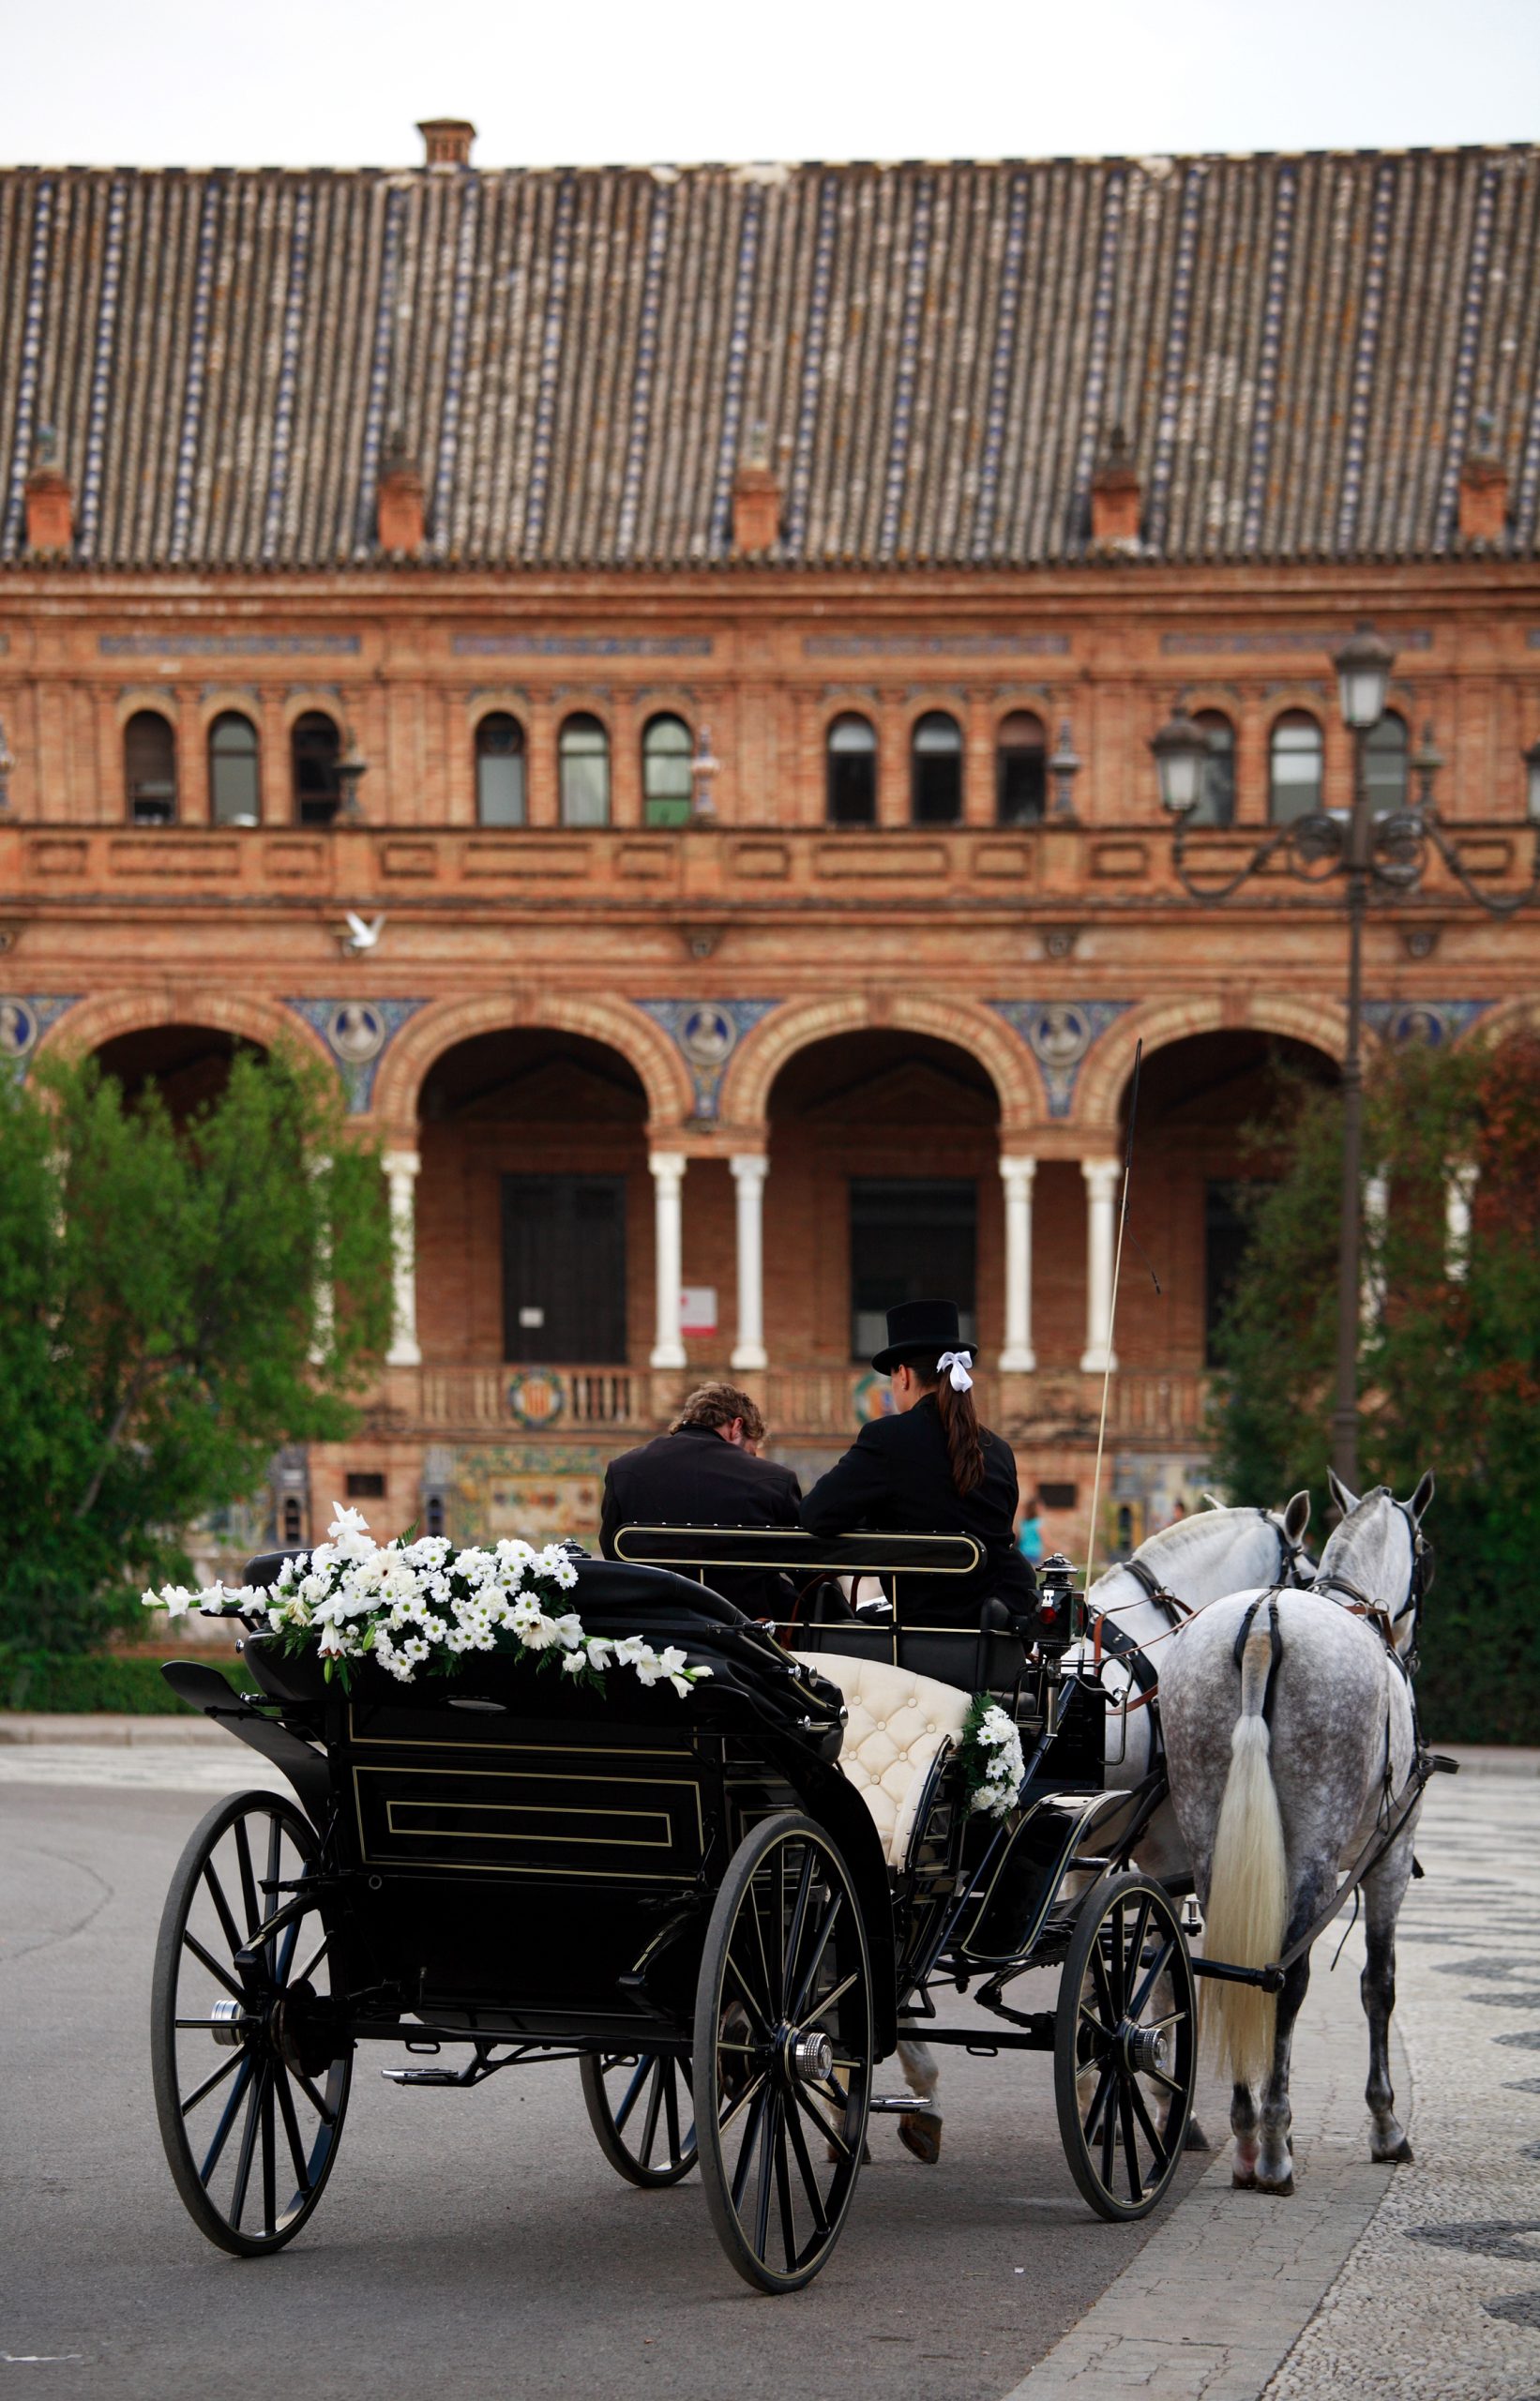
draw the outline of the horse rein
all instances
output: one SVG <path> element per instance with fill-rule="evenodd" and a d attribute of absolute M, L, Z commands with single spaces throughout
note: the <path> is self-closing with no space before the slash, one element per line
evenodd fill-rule
<path fill-rule="evenodd" d="M 1093 1670 L 1099 1672 L 1104 1641 L 1109 1655 L 1124 1664 L 1131 1657 L 1142 1660 L 1147 1652 L 1178 1632 L 1198 1612 L 1159 1582 L 1145 1563 L 1134 1557 L 1119 1563 L 1136 1580 L 1150 1602 L 1165 1610 L 1171 1621 L 1165 1632 L 1139 1644 L 1109 1622 L 1119 1613 L 1113 1609 L 1097 1612 L 1093 1633 Z M 1266 1508 L 1258 1508 L 1257 1515 L 1271 1527 L 1279 1547 L 1278 1576 L 1274 1592 L 1291 1587 L 1304 1545 L 1291 1539 L 1281 1518 Z M 1141 1684 L 1138 1699 L 1125 1701 L 1124 1716 L 1153 1702 L 1158 1690 L 1158 1675 L 1152 1675 L 1148 1684 Z"/>
<path fill-rule="evenodd" d="M 1397 1501 L 1394 1504 L 1406 1521 L 1412 1555 L 1412 1568 L 1406 1599 L 1394 1610 L 1384 1602 L 1363 1592 L 1356 1584 L 1335 1569 L 1321 1570 L 1308 1588 L 1328 1596 L 1341 1595 L 1347 1613 L 1365 1619 L 1380 1633 L 1392 1658 L 1410 1680 L 1419 1665 L 1418 1645 L 1422 1606 L 1434 1576 L 1434 1553 L 1407 1503 Z M 1410 1611 L 1412 1615 L 1412 1638 L 1405 1655 L 1397 1643 L 1395 1629 Z"/>

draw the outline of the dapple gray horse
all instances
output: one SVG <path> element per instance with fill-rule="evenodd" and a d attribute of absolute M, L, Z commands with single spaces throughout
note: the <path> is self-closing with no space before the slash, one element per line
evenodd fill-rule
<path fill-rule="evenodd" d="M 1087 1595 L 1088 1617 L 1112 1630 L 1104 1639 L 1100 1668 L 1109 1697 L 1106 1777 L 1108 1789 L 1134 1790 L 1149 1770 L 1152 1749 L 1151 1711 L 1140 1704 L 1128 1651 L 1154 1651 L 1150 1668 L 1156 1669 L 1167 1653 L 1158 1648 L 1185 1612 L 1198 1612 L 1223 1596 L 1264 1579 L 1287 1580 L 1295 1570 L 1309 1516 L 1309 1495 L 1302 1491 L 1281 1511 L 1217 1504 L 1161 1530 L 1101 1576 Z M 933 2165 L 940 2149 L 939 2070 L 927 2045 L 907 2039 L 898 2045 L 899 2066 L 920 2107 L 900 2116 L 899 2137 L 916 2157 Z M 1173 1876 L 1186 1873 L 1186 1856 L 1170 1804 L 1165 1802 L 1139 1838 L 1137 1862 L 1152 1875 Z M 1089 1639 L 1067 1654 L 1066 1668 L 1089 1659 L 1094 1645 Z M 1195 2119 L 1189 2127 L 1188 2148 L 1208 2147 Z M 1106 1647 L 1107 1639 L 1118 1643 L 1116 1656 Z"/>
<path fill-rule="evenodd" d="M 1435 1488 L 1429 1473 L 1404 1504 L 1381 1486 L 1359 1500 L 1331 1479 L 1342 1519 L 1326 1543 L 1313 1590 L 1237 1593 L 1196 1619 L 1165 1649 L 1160 1708 L 1174 1807 L 1206 1914 L 1206 1955 L 1250 1968 L 1282 1961 L 1330 1903 L 1342 1873 L 1362 1862 L 1367 1958 L 1360 1986 L 1370 2034 L 1371 2157 L 1410 2163 L 1412 2149 L 1395 2112 L 1387 2037 L 1394 2002 L 1395 1925 L 1411 1872 L 1420 1794 L 1410 1665 L 1426 1568 L 1419 1523 Z M 1203 2014 L 1233 2081 L 1234 2183 L 1282 2196 L 1293 2191 L 1289 2082 L 1291 2033 L 1310 1976 L 1308 1947 L 1288 1968 L 1278 1995 L 1231 1983 L 1206 1984 Z M 1375 1839 L 1401 1820 L 1387 1847 Z M 1264 2078 L 1260 2113 L 1252 2088 Z"/>

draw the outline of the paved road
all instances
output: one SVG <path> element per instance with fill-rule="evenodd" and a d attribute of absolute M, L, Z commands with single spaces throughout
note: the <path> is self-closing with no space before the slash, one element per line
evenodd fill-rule
<path fill-rule="evenodd" d="M 939 2169 L 921 2168 L 883 2125 L 836 2262 L 806 2295 L 772 2301 L 741 2285 L 715 2246 L 696 2178 L 670 2193 L 640 2194 L 614 2178 L 594 2146 L 570 2065 L 512 2073 L 474 2092 L 401 2091 L 359 2073 L 336 2173 L 312 2226 L 275 2260 L 238 2263 L 211 2249 L 185 2215 L 166 2174 L 154 2121 L 145 2048 L 151 1949 L 177 1850 L 216 1790 L 254 1779 L 205 1755 L 168 1765 L 143 1753 L 10 1754 L 0 1767 L 0 2393 L 117 2401 L 271 2401 L 274 2394 L 543 2401 L 549 2396 L 809 2401 L 881 2393 L 883 2401 L 997 2401 L 1137 2257 L 1149 2229 L 1102 2226 L 1076 2197 L 1056 2137 L 1047 2060 L 948 2061 L 946 2149 Z"/>

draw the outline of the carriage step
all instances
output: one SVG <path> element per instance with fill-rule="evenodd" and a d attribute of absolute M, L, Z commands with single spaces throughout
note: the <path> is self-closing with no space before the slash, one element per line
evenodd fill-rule
<path fill-rule="evenodd" d="M 459 2070 L 441 2068 L 410 2069 L 385 2068 L 380 2071 L 382 2077 L 400 2086 L 467 2087 L 478 2083 L 504 2062 L 485 2062 L 474 2061 L 466 2068 Z"/>
<path fill-rule="evenodd" d="M 868 2104 L 871 2114 L 898 2114 L 932 2117 L 939 2122 L 942 2114 L 938 2105 L 913 2094 L 874 2096 Z"/>

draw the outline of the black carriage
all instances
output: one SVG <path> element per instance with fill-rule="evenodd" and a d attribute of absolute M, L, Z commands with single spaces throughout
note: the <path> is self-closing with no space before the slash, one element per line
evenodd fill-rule
<path fill-rule="evenodd" d="M 741 2275 L 770 2291 L 805 2285 L 828 2260 L 856 2188 L 870 2112 L 919 2106 L 875 2091 L 875 2071 L 905 2035 L 989 2054 L 1049 2051 L 1068 2165 L 1091 2207 L 1108 2219 L 1143 2216 L 1169 2186 L 1187 2123 L 1195 2069 L 1194 1977 L 1176 1897 L 1127 1864 L 1164 1780 L 1135 1795 L 1103 1789 L 1105 1695 L 1090 1664 L 1064 1665 L 1072 1599 L 1060 1578 L 1027 1623 L 989 1601 L 976 1628 L 913 1626 L 904 1616 L 905 1572 L 968 1574 L 979 1562 L 970 1538 L 631 1530 L 622 1563 L 580 1559 L 573 1602 L 588 1633 L 672 1644 L 712 1670 L 687 1696 L 610 1670 L 603 1698 L 516 1656 L 470 1654 L 456 1673 L 402 1686 L 369 1661 L 328 1684 L 318 1658 L 255 1633 L 243 1654 L 255 1689 L 240 1695 L 207 1665 L 168 1665 L 168 1681 L 284 1774 L 294 1800 L 262 1789 L 221 1801 L 189 1841 L 166 1902 L 155 1974 L 153 2040 L 157 2108 L 173 2176 L 196 2223 L 225 2250 L 260 2255 L 290 2241 L 315 2209 L 336 2157 L 358 2046 L 404 2043 L 415 2063 L 383 2071 L 400 2085 L 470 2086 L 517 2064 L 573 2060 L 603 2155 L 636 2185 L 671 2184 L 699 2166 L 717 2235 Z M 1027 1778 L 1004 1820 L 970 1810 L 960 1735 L 973 1695 L 993 1694 L 1020 1729 Z M 783 1566 L 815 1593 L 808 1623 L 778 1630 L 751 1622 L 709 1588 L 718 1566 Z M 1055 2010 L 1022 2011 L 1007 1997 L 1018 1977 L 1049 1965 L 1061 1970 Z M 853 1613 L 828 1578 L 882 1573 L 892 1601 Z M 939 2019 L 935 1992 L 972 1990 L 980 2023 Z M 270 1585 L 286 1553 L 252 1562 L 249 1581 Z"/>

